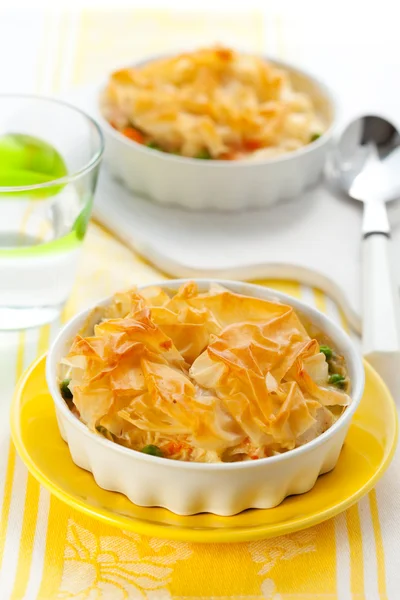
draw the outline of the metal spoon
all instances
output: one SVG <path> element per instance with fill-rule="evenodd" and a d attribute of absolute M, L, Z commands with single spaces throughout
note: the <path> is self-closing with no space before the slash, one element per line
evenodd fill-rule
<path fill-rule="evenodd" d="M 331 155 L 328 170 L 329 179 L 350 197 L 364 203 L 364 209 L 362 227 L 362 257 L 363 353 L 386 380 L 391 390 L 400 393 L 400 337 L 399 333 L 400 303 L 392 278 L 389 255 L 390 227 L 385 202 L 400 198 L 400 135 L 396 128 L 387 120 L 378 116 L 366 116 L 354 120 L 344 131 Z"/>

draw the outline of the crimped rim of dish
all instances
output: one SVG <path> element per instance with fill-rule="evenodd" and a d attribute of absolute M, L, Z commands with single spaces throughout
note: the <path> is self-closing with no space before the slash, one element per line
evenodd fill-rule
<path fill-rule="evenodd" d="M 189 281 L 194 281 L 201 286 L 208 286 L 213 283 L 217 283 L 240 294 L 245 294 L 247 290 L 258 290 L 266 297 L 280 301 L 293 307 L 297 311 L 308 316 L 313 324 L 321 320 L 334 335 L 328 334 L 346 355 L 346 359 L 350 361 L 352 388 L 350 395 L 352 402 L 338 419 L 330 428 L 310 442 L 281 454 L 252 461 L 225 463 L 205 463 L 190 461 L 171 460 L 143 453 L 139 451 L 119 445 L 93 432 L 70 411 L 61 395 L 57 382 L 57 368 L 59 359 L 55 358 L 56 351 L 75 335 L 77 331 L 77 323 L 96 307 L 106 305 L 111 302 L 113 296 L 109 296 L 75 315 L 61 330 L 52 344 L 46 359 L 46 378 L 50 393 L 57 408 L 70 423 L 94 441 L 115 452 L 130 456 L 135 460 L 150 461 L 157 461 L 160 465 L 180 469 L 198 469 L 203 471 L 216 470 L 230 470 L 253 469 L 261 466 L 290 460 L 293 457 L 310 452 L 332 437 L 343 427 L 349 423 L 361 400 L 364 388 L 365 377 L 362 359 L 348 335 L 331 319 L 316 309 L 284 293 L 260 285 L 220 279 L 187 279 L 166 280 L 138 286 L 138 290 L 154 286 L 175 290 L 181 285 Z"/>
<path fill-rule="evenodd" d="M 185 164 L 198 165 L 205 169 L 230 168 L 238 166 L 242 168 L 259 166 L 260 167 L 270 164 L 282 163 L 299 156 L 307 154 L 328 142 L 334 135 L 338 123 L 338 103 L 332 90 L 320 79 L 293 64 L 261 55 L 268 62 L 279 67 L 296 73 L 312 82 L 323 94 L 326 98 L 332 111 L 332 118 L 328 127 L 318 139 L 297 149 L 275 157 L 247 160 L 233 160 L 220 159 L 208 161 L 177 155 L 148 148 L 128 138 L 111 126 L 100 110 L 100 97 L 105 87 L 105 82 L 101 85 L 96 97 L 96 119 L 104 129 L 118 141 L 145 154 L 157 157 L 161 159 Z M 166 53 L 168 54 L 153 55 L 132 64 L 132 66 L 139 66 L 158 59 L 176 55 L 178 53 Z"/>

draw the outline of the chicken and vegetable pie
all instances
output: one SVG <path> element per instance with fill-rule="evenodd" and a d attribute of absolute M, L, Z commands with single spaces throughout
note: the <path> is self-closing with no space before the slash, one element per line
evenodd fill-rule
<path fill-rule="evenodd" d="M 344 359 L 323 335 L 310 336 L 304 323 L 291 306 L 278 302 L 234 293 L 218 285 L 211 285 L 208 292 L 200 293 L 195 282 L 188 282 L 175 293 L 156 287 L 116 294 L 109 306 L 96 308 L 72 343 L 68 353 L 59 366 L 60 392 L 71 410 L 92 431 L 128 448 L 165 458 L 201 462 L 226 462 L 256 460 L 289 451 L 314 439 L 332 426 L 350 402 L 350 383 Z"/>
<path fill-rule="evenodd" d="M 111 74 L 101 99 L 101 111 L 108 122 L 117 130 L 132 140 L 156 150 L 198 159 L 241 160 L 256 160 L 269 158 L 296 150 L 316 140 L 327 128 L 327 123 L 318 111 L 310 94 L 295 89 L 289 71 L 270 63 L 261 57 L 240 53 L 227 48 L 213 47 L 152 61 L 145 64 L 119 70 Z"/>

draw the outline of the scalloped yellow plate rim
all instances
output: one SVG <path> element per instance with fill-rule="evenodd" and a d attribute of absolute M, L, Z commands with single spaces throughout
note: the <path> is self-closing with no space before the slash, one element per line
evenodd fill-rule
<path fill-rule="evenodd" d="M 45 356 L 33 363 L 18 383 L 11 407 L 11 433 L 16 449 L 32 475 L 53 494 L 73 508 L 110 525 L 145 535 L 194 542 L 239 542 L 274 537 L 303 529 L 320 523 L 336 515 L 355 503 L 372 489 L 387 468 L 395 451 L 398 433 L 397 410 L 389 391 L 383 381 L 369 364 L 365 362 L 366 386 L 362 400 L 353 420 L 336 468 L 318 479 L 314 488 L 305 494 L 289 497 L 277 507 L 270 509 L 252 509 L 230 517 L 207 514 L 188 516 L 178 516 L 165 509 L 135 506 L 122 494 L 101 489 L 96 483 L 92 475 L 74 464 L 67 445 L 60 436 L 53 403 L 45 379 Z"/>

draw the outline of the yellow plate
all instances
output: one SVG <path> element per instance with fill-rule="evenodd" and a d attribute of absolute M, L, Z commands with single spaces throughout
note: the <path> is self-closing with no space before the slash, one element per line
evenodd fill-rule
<path fill-rule="evenodd" d="M 193 516 L 179 516 L 160 508 L 145 508 L 134 505 L 124 495 L 101 489 L 95 482 L 91 474 L 75 465 L 70 456 L 68 447 L 59 434 L 52 400 L 45 381 L 45 357 L 34 363 L 20 381 L 12 404 L 11 417 L 12 436 L 18 452 L 32 474 L 56 496 L 74 508 L 114 526 L 152 536 L 200 542 L 223 542 L 244 541 L 277 536 L 317 524 L 339 513 L 357 501 L 373 487 L 386 469 L 394 453 L 397 437 L 397 414 L 395 405 L 386 386 L 374 370 L 366 363 L 366 389 L 359 408 L 355 415 L 337 466 L 333 471 L 319 478 L 314 488 L 306 494 L 290 497 L 277 507 L 266 510 L 254 509 L 229 517 L 201 514 Z"/>

